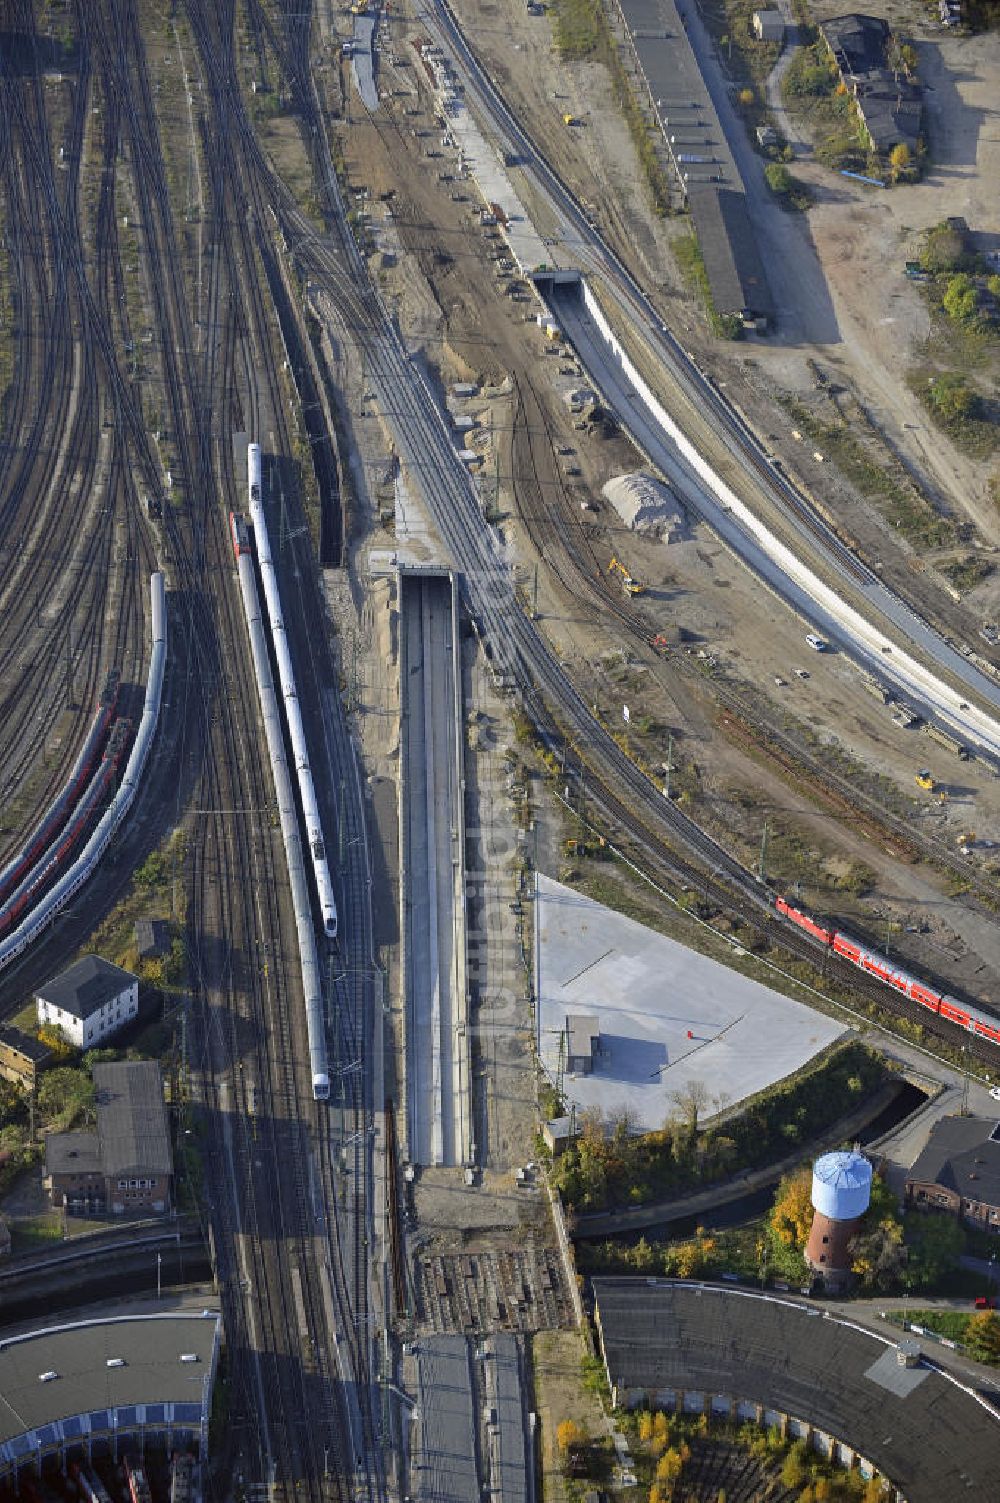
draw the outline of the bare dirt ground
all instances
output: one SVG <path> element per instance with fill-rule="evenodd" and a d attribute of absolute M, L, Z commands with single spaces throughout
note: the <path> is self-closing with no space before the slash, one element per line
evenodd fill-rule
<path fill-rule="evenodd" d="M 568 1418 L 583 1426 L 592 1438 L 604 1435 L 606 1422 L 598 1399 L 584 1388 L 581 1376 L 581 1365 L 584 1352 L 579 1333 L 547 1331 L 538 1334 L 532 1339 L 531 1348 L 535 1403 L 540 1430 L 543 1496 L 547 1503 L 566 1503 L 578 1494 L 566 1478 L 559 1461 L 556 1433 L 559 1424 Z"/>
<path fill-rule="evenodd" d="M 902 263 L 918 254 L 921 231 L 949 216 L 962 215 L 975 232 L 1000 237 L 1000 200 L 995 189 L 1000 173 L 1000 133 L 996 128 L 1000 90 L 1000 35 L 954 36 L 928 23 L 916 6 L 889 6 L 878 10 L 917 42 L 920 77 L 925 86 L 930 165 L 922 182 L 885 192 L 849 182 L 798 152 L 794 173 L 812 188 L 816 201 L 801 232 L 811 239 L 832 300 L 836 323 L 835 337 L 815 343 L 793 336 L 787 349 L 756 349 L 754 358 L 776 379 L 791 389 L 807 390 L 812 380 L 804 358 L 810 354 L 833 365 L 852 381 L 897 444 L 911 455 L 936 489 L 970 517 L 993 544 L 1000 540 L 1000 519 L 987 492 L 987 481 L 997 470 L 996 459 L 983 463 L 965 456 L 933 426 L 904 379 L 931 330 L 922 289 L 906 280 Z M 843 7 L 832 2 L 811 7 L 816 21 L 840 13 Z M 795 296 L 794 283 L 785 285 L 783 296 Z"/>

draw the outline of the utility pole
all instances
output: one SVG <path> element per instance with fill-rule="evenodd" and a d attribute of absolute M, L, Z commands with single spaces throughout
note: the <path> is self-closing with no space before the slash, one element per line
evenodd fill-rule
<path fill-rule="evenodd" d="M 664 765 L 665 777 L 664 796 L 669 800 L 671 796 L 670 787 L 671 783 L 672 765 L 673 735 L 671 731 L 668 736 L 668 744 L 667 759 Z"/>
<path fill-rule="evenodd" d="M 344 867 L 345 855 L 344 808 L 345 800 L 345 782 L 342 778 L 339 784 L 337 817 L 338 829 L 338 855 L 340 869 Z"/>
<path fill-rule="evenodd" d="M 531 615 L 532 620 L 538 620 L 538 565 L 537 560 L 534 566 L 532 610 Z"/>
<path fill-rule="evenodd" d="M 65 684 L 66 703 L 69 708 L 73 708 L 74 702 L 73 687 L 72 644 L 71 631 L 67 626 L 66 639 Z"/>
<path fill-rule="evenodd" d="M 758 877 L 761 882 L 765 881 L 766 859 L 766 853 L 768 833 L 768 822 L 765 820 L 762 833 L 758 869 Z"/>

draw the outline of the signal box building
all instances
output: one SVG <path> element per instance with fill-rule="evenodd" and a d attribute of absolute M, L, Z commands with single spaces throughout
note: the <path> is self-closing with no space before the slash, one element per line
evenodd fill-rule
<path fill-rule="evenodd" d="M 102 1043 L 138 1014 L 138 977 L 96 955 L 87 955 L 36 993 L 38 1024 L 59 1027 L 70 1042 L 80 1049 L 90 1049 Z"/>
<path fill-rule="evenodd" d="M 46 1141 L 46 1187 L 53 1205 L 80 1212 L 103 1211 L 115 1215 L 166 1214 L 171 1204 L 172 1155 L 160 1070 L 155 1061 L 125 1061 L 95 1065 L 93 1075 L 96 1091 L 97 1131 L 50 1134 Z"/>
<path fill-rule="evenodd" d="M 922 1210 L 946 1211 L 965 1222 L 1000 1235 L 1000 1122 L 972 1117 L 950 1116 L 936 1122 L 925 1147 L 908 1172 L 905 1183 L 905 1197 L 908 1204 Z"/>

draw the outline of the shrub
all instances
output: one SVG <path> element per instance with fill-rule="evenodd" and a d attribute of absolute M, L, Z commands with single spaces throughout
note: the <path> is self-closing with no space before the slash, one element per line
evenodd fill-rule
<path fill-rule="evenodd" d="M 974 414 L 978 399 L 964 376 L 958 373 L 945 373 L 931 379 L 929 383 L 929 398 L 932 409 L 946 424 L 966 420 Z"/>
<path fill-rule="evenodd" d="M 976 316 L 978 305 L 977 289 L 970 276 L 963 272 L 949 279 L 942 301 L 945 310 L 954 321 L 964 324 L 972 323 Z"/>
<path fill-rule="evenodd" d="M 765 177 L 770 188 L 774 193 L 785 194 L 790 191 L 793 180 L 786 166 L 779 162 L 770 162 L 765 167 Z"/>
<path fill-rule="evenodd" d="M 964 238 L 961 232 L 946 222 L 942 222 L 928 230 L 920 257 L 922 268 L 933 273 L 956 271 L 964 265 L 966 260 L 966 251 Z"/>

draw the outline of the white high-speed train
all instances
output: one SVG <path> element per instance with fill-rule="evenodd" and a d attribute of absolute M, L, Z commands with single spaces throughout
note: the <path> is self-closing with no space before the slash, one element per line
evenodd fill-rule
<path fill-rule="evenodd" d="M 261 449 L 259 444 L 251 443 L 247 453 L 249 507 L 280 687 L 305 825 L 308 849 L 325 933 L 328 939 L 337 938 L 338 916 L 315 789 L 282 610 L 276 570 L 272 557 L 263 503 Z"/>

